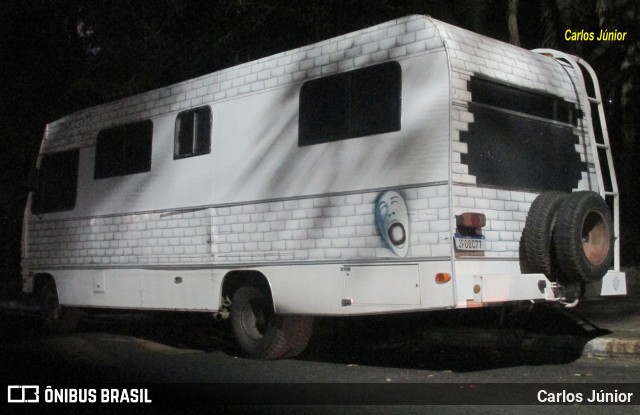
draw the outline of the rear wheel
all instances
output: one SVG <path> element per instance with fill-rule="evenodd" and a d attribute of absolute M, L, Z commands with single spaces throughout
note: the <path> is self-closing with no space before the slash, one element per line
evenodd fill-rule
<path fill-rule="evenodd" d="M 64 307 L 60 305 L 56 285 L 54 279 L 50 279 L 44 283 L 40 292 L 39 303 L 39 309 L 41 322 L 44 329 L 49 332 L 54 333 L 61 333 L 73 331 L 77 328 L 79 321 L 82 316 L 82 310 L 74 308 Z"/>
<path fill-rule="evenodd" d="M 248 357 L 262 359 L 276 359 L 286 357 L 292 357 L 302 352 L 308 343 L 312 332 L 313 317 L 286 315 L 279 315 L 275 313 L 270 295 L 263 290 L 253 286 L 245 286 L 238 289 L 233 295 L 230 316 L 230 322 L 235 338 L 243 353 Z"/>

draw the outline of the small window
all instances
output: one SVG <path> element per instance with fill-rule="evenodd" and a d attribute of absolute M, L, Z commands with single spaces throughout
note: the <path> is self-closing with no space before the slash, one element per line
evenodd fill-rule
<path fill-rule="evenodd" d="M 39 170 L 37 189 L 34 193 L 31 207 L 32 213 L 37 214 L 71 210 L 75 207 L 77 191 L 79 152 L 76 148 L 76 150 L 67 151 L 43 156 Z"/>
<path fill-rule="evenodd" d="M 175 129 L 174 159 L 196 156 L 210 153 L 211 149 L 211 109 L 208 107 L 202 107 L 192 110 L 186 111 L 179 113 L 176 120 Z"/>
<path fill-rule="evenodd" d="M 304 146 L 401 130 L 401 95 L 402 89 L 401 68 L 398 62 L 388 62 L 381 64 L 309 81 L 303 85 L 300 93 L 299 146 Z"/>
<path fill-rule="evenodd" d="M 97 136 L 94 178 L 99 179 L 119 176 L 151 171 L 151 162 L 153 125 L 150 119 L 101 131 Z"/>

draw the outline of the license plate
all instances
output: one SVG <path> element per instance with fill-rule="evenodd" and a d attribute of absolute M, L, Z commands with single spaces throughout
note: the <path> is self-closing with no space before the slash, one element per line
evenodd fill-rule
<path fill-rule="evenodd" d="M 464 251 L 485 251 L 485 239 L 467 238 L 454 237 L 455 245 L 457 250 Z"/>

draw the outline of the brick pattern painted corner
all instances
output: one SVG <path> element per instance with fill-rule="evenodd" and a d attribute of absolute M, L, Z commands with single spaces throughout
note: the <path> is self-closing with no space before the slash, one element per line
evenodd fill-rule
<path fill-rule="evenodd" d="M 449 51 L 452 70 L 452 98 L 453 102 L 452 117 L 452 180 L 457 183 L 476 184 L 475 176 L 469 175 L 467 166 L 460 162 L 460 154 L 467 154 L 467 144 L 460 141 L 460 132 L 468 130 L 469 124 L 474 122 L 473 115 L 467 108 L 474 98 L 467 87 L 472 75 L 481 75 L 516 86 L 543 91 L 563 98 L 570 102 L 576 102 L 576 96 L 571 79 L 565 70 L 558 70 L 559 63 L 553 59 L 453 26 L 439 22 L 439 26 L 445 29 L 442 33 Z M 586 163 L 588 172 L 584 172 L 576 190 L 597 190 L 597 182 L 592 152 L 590 146 L 583 141 L 588 138 L 586 127 L 587 120 L 582 118 L 574 132 L 579 139 L 576 149 L 582 161 Z M 573 74 L 573 69 L 567 66 L 566 71 Z"/>
<path fill-rule="evenodd" d="M 483 230 L 487 246 L 486 257 L 507 257 L 518 258 L 521 233 L 524 228 L 527 214 L 531 204 L 538 194 L 536 193 L 458 185 L 453 187 L 453 203 L 452 214 L 457 215 L 471 211 L 486 214 L 487 223 Z"/>
<path fill-rule="evenodd" d="M 572 102 L 576 102 L 575 93 L 571 80 L 564 70 L 560 70 L 559 63 L 553 59 L 473 32 L 444 23 L 438 22 L 439 26 L 443 28 L 442 35 L 450 52 L 450 59 L 453 70 L 474 74 L 480 74 L 490 78 L 510 84 L 543 91 L 562 97 Z M 573 71 L 568 67 L 569 73 Z"/>

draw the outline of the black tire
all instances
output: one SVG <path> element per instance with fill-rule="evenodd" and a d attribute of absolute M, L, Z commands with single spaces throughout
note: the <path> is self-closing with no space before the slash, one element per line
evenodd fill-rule
<path fill-rule="evenodd" d="M 565 193 L 556 191 L 542 192 L 533 202 L 527 215 L 525 226 L 520 244 L 520 268 L 523 273 L 542 273 L 550 279 L 555 281 L 555 256 L 553 243 L 553 236 L 555 227 L 557 222 L 556 220 L 559 209 L 568 195 Z"/>
<path fill-rule="evenodd" d="M 40 291 L 39 298 L 39 307 L 40 319 L 43 329 L 50 333 L 65 333 L 75 331 L 83 314 L 82 310 L 75 308 L 64 307 L 60 305 L 57 292 L 57 288 L 53 279 L 49 279 L 43 285 Z"/>
<path fill-rule="evenodd" d="M 526 227 L 522 230 L 521 237 L 519 243 L 519 260 L 520 270 L 522 274 L 526 274 L 535 273 L 535 272 L 529 261 L 527 257 L 525 246 L 526 236 Z"/>
<path fill-rule="evenodd" d="M 287 357 L 292 357 L 302 352 L 308 343 L 312 330 L 313 317 L 286 315 L 279 315 L 275 313 L 272 301 L 269 295 L 259 288 L 251 286 L 247 286 L 239 288 L 233 295 L 230 316 L 231 327 L 236 340 L 243 354 L 248 357 L 259 359 L 277 359 Z"/>
<path fill-rule="evenodd" d="M 308 345 L 313 332 L 314 319 L 310 316 L 285 316 L 284 327 L 287 339 L 288 349 L 282 357 L 285 358 L 289 358 L 297 356 L 303 352 Z"/>
<path fill-rule="evenodd" d="M 597 193 L 590 191 L 579 191 L 571 194 L 562 205 L 558 213 L 556 230 L 554 240 L 561 268 L 566 277 L 577 282 L 587 282 L 602 278 L 608 271 L 613 259 L 614 238 L 613 231 L 613 222 L 610 210 L 603 198 Z"/>

